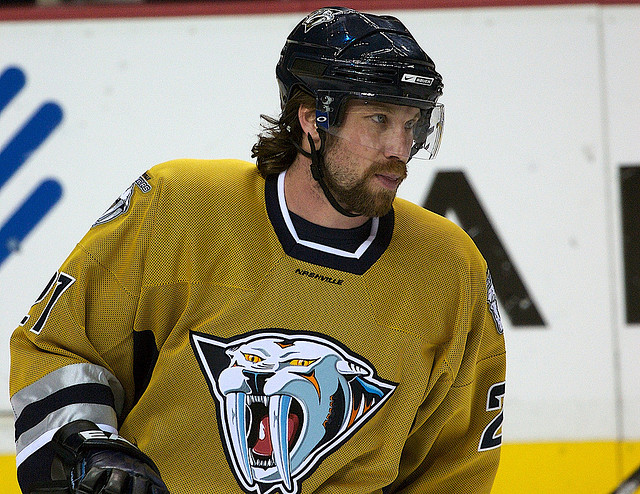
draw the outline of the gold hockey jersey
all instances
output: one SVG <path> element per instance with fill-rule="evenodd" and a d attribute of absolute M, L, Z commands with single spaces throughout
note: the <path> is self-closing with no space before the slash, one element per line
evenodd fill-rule
<path fill-rule="evenodd" d="M 505 378 L 505 348 L 495 295 L 485 262 L 470 238 L 450 221 L 399 198 L 388 215 L 370 220 L 363 240 L 351 250 L 304 237 L 297 228 L 284 200 L 284 175 L 261 179 L 254 164 L 231 160 L 179 160 L 155 166 L 137 180 L 92 227 L 53 277 L 11 338 L 11 399 L 15 414 L 18 475 L 24 491 L 33 480 L 48 477 L 51 456 L 50 439 L 59 426 L 83 417 L 132 441 L 154 460 L 172 494 L 255 493 L 260 494 L 489 493 L 499 460 Z"/>

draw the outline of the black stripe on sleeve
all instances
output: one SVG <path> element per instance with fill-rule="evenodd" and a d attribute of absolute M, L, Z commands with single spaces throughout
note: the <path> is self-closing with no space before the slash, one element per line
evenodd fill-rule
<path fill-rule="evenodd" d="M 36 402 L 30 404 L 25 407 L 15 423 L 15 439 L 17 441 L 21 434 L 35 426 L 43 420 L 48 415 L 66 406 L 74 404 L 98 404 L 110 406 L 115 409 L 115 403 L 112 391 L 107 385 L 95 383 L 85 383 L 67 387 L 56 392 Z M 91 421 L 91 416 L 86 418 Z"/>

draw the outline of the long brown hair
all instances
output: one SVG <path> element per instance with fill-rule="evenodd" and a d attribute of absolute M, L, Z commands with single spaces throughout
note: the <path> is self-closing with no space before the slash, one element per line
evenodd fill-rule
<path fill-rule="evenodd" d="M 256 158 L 258 170 L 263 177 L 279 173 L 287 169 L 296 158 L 298 151 L 294 144 L 302 144 L 303 131 L 298 118 L 298 110 L 301 105 L 308 108 L 315 108 L 315 98 L 304 91 L 296 90 L 288 100 L 278 119 L 262 114 L 261 118 L 265 121 L 262 125 L 263 131 L 258 137 L 258 142 L 252 146 L 252 158 Z"/>

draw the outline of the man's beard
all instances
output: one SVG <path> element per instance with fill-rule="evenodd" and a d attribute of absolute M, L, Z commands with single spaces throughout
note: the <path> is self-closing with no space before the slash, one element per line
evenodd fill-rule
<path fill-rule="evenodd" d="M 348 154 L 343 151 L 343 146 L 350 144 L 338 138 L 333 139 L 329 136 L 324 158 L 324 175 L 325 181 L 334 197 L 347 211 L 368 217 L 382 217 L 388 213 L 396 196 L 396 190 L 391 190 L 375 184 L 377 174 L 394 174 L 400 176 L 398 185 L 406 178 L 407 172 L 406 164 L 402 160 L 392 159 L 382 162 L 375 162 L 366 170 L 362 176 L 357 176 L 355 160 L 364 159 L 350 153 Z M 348 165 L 354 162 L 354 166 Z"/>

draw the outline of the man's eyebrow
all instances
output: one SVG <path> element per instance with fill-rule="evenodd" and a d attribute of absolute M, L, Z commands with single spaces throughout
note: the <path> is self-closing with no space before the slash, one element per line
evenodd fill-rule
<path fill-rule="evenodd" d="M 379 109 L 389 111 L 393 111 L 394 107 L 399 105 L 383 102 L 371 100 L 363 100 L 366 102 L 363 106 L 374 110 Z M 416 112 L 412 119 L 416 119 L 420 118 L 421 112 L 419 108 L 415 108 Z"/>
<path fill-rule="evenodd" d="M 364 104 L 362 105 L 366 108 L 377 109 L 391 110 L 391 104 L 376 101 L 364 100 Z"/>

